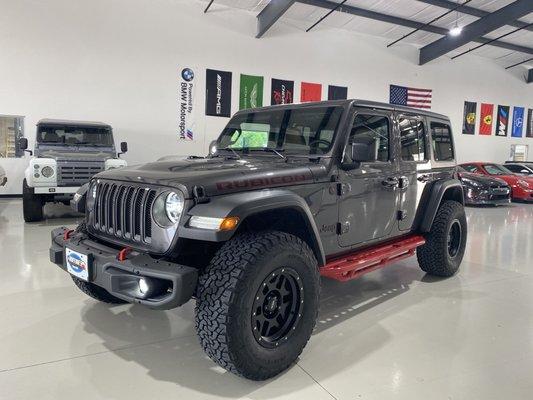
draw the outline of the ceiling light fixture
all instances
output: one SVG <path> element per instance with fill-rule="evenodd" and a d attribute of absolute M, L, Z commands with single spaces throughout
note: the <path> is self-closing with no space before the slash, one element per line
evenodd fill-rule
<path fill-rule="evenodd" d="M 459 13 L 458 9 L 457 10 L 455 22 L 455 25 L 449 31 L 450 36 L 455 37 L 459 36 L 462 32 L 462 30 L 463 28 L 458 25 Z M 459 0 L 456 3 L 459 4 Z M 458 5 L 457 5 L 457 7 L 460 6 Z"/>

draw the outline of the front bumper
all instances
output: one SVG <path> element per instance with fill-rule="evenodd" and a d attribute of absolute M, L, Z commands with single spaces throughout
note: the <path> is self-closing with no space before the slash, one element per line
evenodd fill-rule
<path fill-rule="evenodd" d="M 124 261 L 119 261 L 117 257 L 119 253 L 116 249 L 106 246 L 92 240 L 85 234 L 80 233 L 72 234 L 68 240 L 63 237 L 67 228 L 57 228 L 52 231 L 51 237 L 50 260 L 64 270 L 67 271 L 65 256 L 65 248 L 87 255 L 90 261 L 89 272 L 89 282 L 103 288 L 114 296 L 128 302 L 141 304 L 154 309 L 162 310 L 175 308 L 190 300 L 195 290 L 198 278 L 198 269 L 152 258 L 148 254 L 132 251 Z M 146 297 L 139 292 L 139 278 L 147 278 L 159 288 L 156 292 Z"/>

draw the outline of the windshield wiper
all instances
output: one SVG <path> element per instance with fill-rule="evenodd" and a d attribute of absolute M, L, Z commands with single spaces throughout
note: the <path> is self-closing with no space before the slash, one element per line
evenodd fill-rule
<path fill-rule="evenodd" d="M 241 159 L 241 156 L 232 148 L 230 147 L 227 147 L 223 148 L 217 149 L 218 151 L 223 150 L 230 151 L 238 158 L 236 159 Z"/>
<path fill-rule="evenodd" d="M 274 153 L 286 161 L 287 157 L 280 153 L 285 150 L 281 149 L 277 150 L 276 149 L 267 147 L 262 147 L 264 148 L 256 148 L 250 149 L 248 150 L 255 151 L 259 151 L 270 152 Z"/>

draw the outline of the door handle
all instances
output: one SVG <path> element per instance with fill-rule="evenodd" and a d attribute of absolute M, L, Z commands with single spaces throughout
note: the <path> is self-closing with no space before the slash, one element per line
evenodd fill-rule
<path fill-rule="evenodd" d="M 429 182 L 432 178 L 433 177 L 429 174 L 424 174 L 420 176 L 416 179 L 420 182 Z"/>
<path fill-rule="evenodd" d="M 399 179 L 396 177 L 390 177 L 382 181 L 382 185 L 388 188 L 395 188 L 399 186 Z"/>

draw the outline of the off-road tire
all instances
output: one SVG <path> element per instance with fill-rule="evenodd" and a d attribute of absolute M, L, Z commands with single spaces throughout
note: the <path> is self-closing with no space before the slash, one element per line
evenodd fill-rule
<path fill-rule="evenodd" d="M 37 222 L 43 220 L 43 202 L 40 196 L 34 194 L 33 189 L 28 186 L 25 178 L 23 181 L 23 215 L 25 222 Z"/>
<path fill-rule="evenodd" d="M 76 277 L 72 276 L 71 277 L 77 287 L 84 293 L 90 297 L 97 300 L 105 303 L 114 304 L 122 304 L 127 302 L 112 295 L 106 290 L 92 283 L 84 281 Z"/>
<path fill-rule="evenodd" d="M 417 252 L 417 258 L 421 269 L 429 274 L 444 277 L 448 277 L 454 275 L 459 268 L 465 251 L 467 236 L 467 224 L 466 217 L 463 205 L 458 202 L 449 200 L 443 202 L 440 206 L 434 220 L 429 233 L 425 236 L 426 242 L 423 246 L 418 247 Z M 448 249 L 448 241 L 451 228 L 454 223 L 459 223 L 461 230 L 460 241 L 457 248 L 457 252 L 455 256 L 451 257 Z"/>
<path fill-rule="evenodd" d="M 308 245 L 296 236 L 278 231 L 245 233 L 236 237 L 225 243 L 215 255 L 206 269 L 199 279 L 196 307 L 196 327 L 200 342 L 204 350 L 211 359 L 227 370 L 251 380 L 264 380 L 272 377 L 287 369 L 298 357 L 307 343 L 314 328 L 318 312 L 320 285 L 316 258 Z M 304 300 L 300 308 L 301 316 L 291 329 L 292 333 L 273 348 L 267 348 L 261 345 L 254 335 L 252 324 L 252 316 L 256 295 L 266 279 L 275 271 L 288 267 L 299 274 Z"/>

